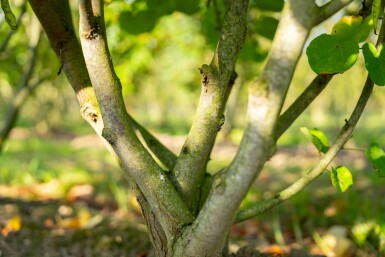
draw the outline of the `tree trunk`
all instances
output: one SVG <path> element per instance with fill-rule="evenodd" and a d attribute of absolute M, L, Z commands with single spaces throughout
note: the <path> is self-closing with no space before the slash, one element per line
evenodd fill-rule
<path fill-rule="evenodd" d="M 320 10 L 315 6 L 314 1 L 304 0 L 287 0 L 268 60 L 260 78 L 250 85 L 247 127 L 236 157 L 228 167 L 213 178 L 211 183 L 205 183 L 205 171 L 217 134 L 224 122 L 223 113 L 232 84 L 235 64 L 246 35 L 248 0 L 227 0 L 223 24 L 216 51 L 210 65 L 203 65 L 200 70 L 202 90 L 194 122 L 178 159 L 170 152 L 158 150 L 165 148 L 127 114 L 121 91 L 121 84 L 115 73 L 108 47 L 104 19 L 104 2 L 100 0 L 79 0 L 81 48 L 74 31 L 68 1 L 58 0 L 29 0 L 41 22 L 58 57 L 62 61 L 64 71 L 76 93 L 80 104 L 83 116 L 101 137 L 110 151 L 117 157 L 126 176 L 131 183 L 142 209 L 156 254 L 160 257 L 220 257 L 225 255 L 223 251 L 228 232 L 235 219 L 242 200 L 265 163 L 271 156 L 275 149 L 276 135 L 275 129 L 283 103 L 304 44 L 312 27 L 325 19 L 352 0 L 335 0 Z M 139 140 L 134 129 L 139 130 L 152 150 L 171 170 L 171 174 L 162 169 Z M 212 190 L 203 204 L 200 197 L 204 183 Z M 331 154 L 336 154 L 344 142 L 340 141 Z M 273 204 L 281 199 L 277 197 Z"/>

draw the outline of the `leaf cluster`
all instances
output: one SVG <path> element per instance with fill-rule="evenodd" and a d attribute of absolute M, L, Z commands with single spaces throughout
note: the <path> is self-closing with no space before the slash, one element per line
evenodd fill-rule
<path fill-rule="evenodd" d="M 344 192 L 348 189 L 353 185 L 353 177 L 351 171 L 347 167 L 343 166 L 339 166 L 331 169 L 330 174 L 332 185 L 340 191 Z M 368 161 L 370 162 L 376 173 L 380 177 L 385 177 L 385 154 L 384 150 L 380 147 L 378 143 L 372 143 L 370 147 L 365 150 L 365 154 Z M 300 130 L 305 136 L 317 149 L 320 153 L 325 154 L 330 148 L 329 144 L 329 140 L 325 133 L 318 129 L 309 129 L 305 127 L 301 127 Z"/>
<path fill-rule="evenodd" d="M 359 55 L 360 43 L 367 41 L 371 32 L 377 33 L 378 21 L 384 12 L 384 7 L 381 0 L 374 0 L 371 7 L 371 14 L 365 18 L 361 16 L 346 16 L 336 23 L 333 28 L 331 34 L 323 34 L 314 39 L 310 44 L 306 52 L 309 63 L 314 72 L 322 75 L 342 73 L 351 68 L 356 62 Z M 362 52 L 365 59 L 365 65 L 370 77 L 374 83 L 380 86 L 385 86 L 385 74 L 382 72 L 385 67 L 385 53 L 381 52 L 383 48 L 381 44 L 377 48 L 371 42 L 365 42 L 362 47 Z"/>

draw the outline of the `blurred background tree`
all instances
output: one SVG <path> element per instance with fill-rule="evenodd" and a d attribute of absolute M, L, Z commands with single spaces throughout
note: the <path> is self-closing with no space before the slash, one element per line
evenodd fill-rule
<path fill-rule="evenodd" d="M 145 125 L 156 131 L 174 134 L 185 134 L 190 126 L 199 94 L 199 68 L 202 62 L 208 62 L 212 55 L 218 38 L 221 21 L 224 11 L 223 0 L 188 1 L 181 3 L 170 1 L 161 4 L 156 1 L 118 1 L 107 2 L 106 11 L 107 30 L 110 47 L 117 73 L 123 85 L 123 92 L 126 99 L 127 109 Z M 237 69 L 241 81 L 237 81 L 228 109 L 228 117 L 223 134 L 230 135 L 229 128 L 243 128 L 246 99 L 246 88 L 240 85 L 247 85 L 262 66 L 278 23 L 279 14 L 284 2 L 276 0 L 268 4 L 263 1 L 253 0 L 250 5 L 248 34 L 246 42 L 241 51 Z M 67 83 L 62 75 L 54 76 L 60 70 L 60 64 L 50 50 L 48 40 L 43 36 L 39 49 L 39 56 L 34 73 L 35 80 L 45 77 L 50 78 L 35 96 L 35 101 L 26 101 L 27 106 L 24 110 L 25 114 L 19 124 L 23 126 L 39 125 L 44 130 L 55 129 L 77 123 L 68 121 L 79 119 L 73 115 L 64 116 L 59 114 L 71 114 L 77 107 L 70 88 L 62 85 Z M 345 117 L 355 101 L 340 101 L 338 96 L 348 94 L 354 99 L 358 98 L 365 71 L 361 65 L 356 65 L 353 70 L 335 79 L 336 86 L 326 89 L 316 103 L 309 107 L 305 114 L 296 124 L 309 120 L 316 127 L 333 130 L 333 123 Z M 2 84 L 0 101 L 4 107 L 16 92 L 16 83 L 29 61 L 26 40 L 33 31 L 22 24 L 31 24 L 33 18 L 29 9 L 18 31 L 13 33 L 6 51 L 1 51 L 1 61 L 0 79 Z M 287 99 L 286 105 L 297 96 L 315 75 L 307 65 L 306 56 L 300 64 Z M 331 28 L 333 21 L 329 21 L 317 28 L 313 33 L 313 37 Z M 2 17 L 0 35 L 4 40 L 9 33 L 9 29 Z M 367 110 L 381 102 L 381 94 L 376 94 Z M 381 129 L 372 122 L 361 122 L 375 129 Z M 299 139 L 292 138 L 293 132 L 290 136 L 282 138 L 282 142 Z M 3 121 L 7 108 L 1 108 L 0 113 Z M 75 6 L 74 16 L 76 25 L 77 14 Z M 16 15 L 23 9 L 15 8 Z M 52 99 L 59 102 L 52 106 Z M 15 1 L 21 6 L 24 1 Z M 334 115 L 328 116 L 326 110 Z M 239 138 L 235 129 L 235 138 Z M 84 130 L 89 131 L 85 125 Z"/>

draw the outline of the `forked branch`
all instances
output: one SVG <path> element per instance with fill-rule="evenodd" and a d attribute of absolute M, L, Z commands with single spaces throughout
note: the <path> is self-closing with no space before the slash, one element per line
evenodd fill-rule
<path fill-rule="evenodd" d="M 256 216 L 278 205 L 291 197 L 303 189 L 307 185 L 316 179 L 323 172 L 349 139 L 350 139 L 356 125 L 364 110 L 373 89 L 373 84 L 368 75 L 365 85 L 355 108 L 352 114 L 341 130 L 336 142 L 332 145 L 328 151 L 312 170 L 311 170 L 304 176 L 299 179 L 287 188 L 273 196 L 272 198 L 259 202 L 253 207 L 239 212 L 235 222 L 241 222 Z"/>
<path fill-rule="evenodd" d="M 195 117 L 193 123 L 176 164 L 174 171 L 174 178 L 177 188 L 193 213 L 197 213 L 198 209 L 200 186 L 203 182 L 204 172 L 213 146 L 218 132 L 223 124 L 225 119 L 223 114 L 225 106 L 229 93 L 229 84 L 231 87 L 234 80 L 234 69 L 239 51 L 245 39 L 246 31 L 246 22 L 248 7 L 248 0 L 231 0 L 227 2 L 224 20 L 216 51 L 210 65 L 203 65 L 200 71 L 202 79 L 201 82 L 202 87 L 201 94 Z"/>
<path fill-rule="evenodd" d="M 173 170 L 177 159 L 177 156 L 165 146 L 153 135 L 145 128 L 140 124 L 130 115 L 128 115 L 130 123 L 131 123 L 132 127 L 140 133 L 147 146 L 152 152 L 170 171 Z"/>
<path fill-rule="evenodd" d="M 318 96 L 329 83 L 333 77 L 333 75 L 324 75 L 326 76 L 317 75 L 315 78 L 304 91 L 289 107 L 284 113 L 280 115 L 276 125 L 274 135 L 276 141 L 292 124 L 306 109 Z"/>
<path fill-rule="evenodd" d="M 235 217 L 238 208 L 245 195 L 266 161 L 271 155 L 275 147 L 274 129 L 288 89 L 292 79 L 297 62 L 302 53 L 302 49 L 310 31 L 315 24 L 318 10 L 313 1 L 303 0 L 287 0 L 285 5 L 266 65 L 259 79 L 249 88 L 248 122 L 238 153 L 228 169 L 216 176 L 214 180 L 211 193 L 191 228 L 185 231 L 184 237 L 191 240 L 180 244 L 180 248 L 184 248 L 185 256 L 215 256 L 224 242 L 227 233 Z"/>
<path fill-rule="evenodd" d="M 8 108 L 4 122 L 0 128 L 0 154 L 2 150 L 5 142 L 8 137 L 11 130 L 14 126 L 16 122 L 21 108 L 32 91 L 42 83 L 46 78 L 42 78 L 34 83 L 31 83 L 31 78 L 35 68 L 40 40 L 42 32 L 39 26 L 38 28 L 34 30 L 38 36 L 35 38 L 31 38 L 29 43 L 30 53 L 29 62 L 26 66 L 26 68 L 19 81 L 16 92 Z"/>
<path fill-rule="evenodd" d="M 345 124 L 341 130 L 339 135 L 334 143 L 323 157 L 312 170 L 288 187 L 269 199 L 260 202 L 255 206 L 245 210 L 240 211 L 237 215 L 235 222 L 241 222 L 256 216 L 268 210 L 269 210 L 282 203 L 303 189 L 307 185 L 316 179 L 320 175 L 322 174 L 329 164 L 336 156 L 350 138 L 364 110 L 373 90 L 374 85 L 369 76 L 368 75 L 364 86 L 362 92 L 352 113 L 349 120 L 345 121 Z M 382 23 L 381 30 L 377 42 L 377 48 L 385 42 L 385 23 Z"/>
<path fill-rule="evenodd" d="M 115 73 L 112 62 L 107 43 L 104 19 L 104 8 L 102 0 L 79 0 L 80 24 L 80 35 L 83 52 L 87 67 L 103 117 L 104 125 L 102 135 L 109 143 L 112 147 L 120 161 L 123 168 L 133 178 L 148 202 L 164 230 L 168 239 L 170 239 L 185 225 L 192 222 L 193 217 L 182 200 L 177 193 L 164 172 L 158 165 L 140 142 L 129 122 L 129 118 L 126 111 L 121 91 L 121 85 L 119 80 Z"/>

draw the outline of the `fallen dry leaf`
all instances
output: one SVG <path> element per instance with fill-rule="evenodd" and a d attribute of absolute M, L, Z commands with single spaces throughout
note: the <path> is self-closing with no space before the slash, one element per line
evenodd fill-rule
<path fill-rule="evenodd" d="M 352 245 L 352 243 L 347 237 L 347 228 L 343 226 L 334 225 L 326 233 L 326 234 L 322 236 L 322 244 L 323 248 L 322 249 L 328 257 L 344 257 Z"/>
<path fill-rule="evenodd" d="M 87 200 L 91 198 L 93 196 L 94 190 L 93 186 L 89 184 L 85 184 L 81 185 L 76 185 L 71 188 L 68 193 L 67 196 L 68 201 L 72 202 L 78 200 Z"/>
<path fill-rule="evenodd" d="M 275 257 L 281 257 L 285 256 L 285 253 L 283 249 L 277 245 L 273 245 L 271 246 L 270 246 L 264 250 L 264 252 L 270 254 Z"/>
<path fill-rule="evenodd" d="M 18 231 L 21 229 L 22 223 L 21 218 L 19 215 L 15 215 L 9 219 L 6 223 L 5 227 L 1 230 L 1 232 L 3 236 L 7 236 L 9 233 Z"/>

